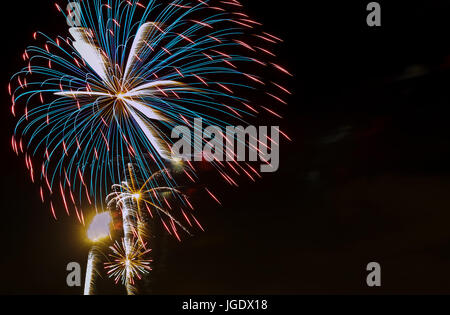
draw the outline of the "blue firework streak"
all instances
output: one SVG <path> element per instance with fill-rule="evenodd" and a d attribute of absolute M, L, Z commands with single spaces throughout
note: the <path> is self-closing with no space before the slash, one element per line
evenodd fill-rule
<path fill-rule="evenodd" d="M 59 36 L 55 39 L 39 32 L 34 34 L 34 39 L 43 41 L 43 46 L 29 46 L 23 56 L 28 65 L 12 77 L 9 88 L 13 103 L 12 110 L 14 115 L 22 110 L 23 115 L 18 122 L 11 142 L 16 154 L 23 153 L 33 181 L 40 178 L 42 201 L 48 195 L 61 196 L 68 214 L 71 207 L 75 208 L 79 220 L 83 222 L 83 214 L 80 208 L 85 200 L 100 207 L 112 184 L 123 182 L 127 162 L 134 162 L 143 178 L 150 178 L 154 172 L 167 168 L 171 163 L 170 150 L 172 143 L 169 134 L 174 127 L 182 125 L 192 126 L 194 119 L 201 118 L 205 124 L 225 127 L 236 120 L 245 125 L 246 120 L 258 114 L 261 110 L 280 117 L 269 105 L 255 106 L 246 96 L 247 91 L 260 91 L 267 96 L 267 103 L 285 103 L 283 96 L 290 93 L 287 89 L 254 73 L 254 68 L 273 69 L 290 76 L 288 71 L 277 64 L 265 60 L 276 56 L 270 46 L 282 41 L 269 33 L 256 33 L 261 25 L 242 12 L 242 5 L 237 1 L 190 0 L 156 1 L 107 1 L 94 0 L 90 1 L 76 1 L 81 7 L 81 26 L 69 28 L 70 38 Z M 250 165 L 215 163 L 223 177 L 230 183 L 235 183 L 226 172 L 226 167 L 230 165 L 236 174 L 243 172 L 250 177 L 258 175 Z M 172 177 L 163 176 L 169 188 L 177 186 Z M 189 178 L 195 178 L 194 169 L 189 166 L 185 172 Z M 149 181 L 149 190 L 157 184 Z M 51 202 L 52 214 L 57 217 Z M 60 6 L 56 5 L 59 11 L 64 14 Z M 251 73 L 241 69 L 251 69 Z"/>

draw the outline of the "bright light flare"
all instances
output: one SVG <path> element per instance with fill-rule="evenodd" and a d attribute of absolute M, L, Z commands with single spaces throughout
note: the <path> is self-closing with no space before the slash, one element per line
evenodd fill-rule
<path fill-rule="evenodd" d="M 89 239 L 93 242 L 97 242 L 110 236 L 110 228 L 112 221 L 111 214 L 108 212 L 104 212 L 95 216 L 87 232 L 87 235 Z"/>

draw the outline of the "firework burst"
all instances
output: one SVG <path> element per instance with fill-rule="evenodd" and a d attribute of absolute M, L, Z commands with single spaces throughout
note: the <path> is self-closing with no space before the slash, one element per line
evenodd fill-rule
<path fill-rule="evenodd" d="M 150 265 L 153 260 L 146 258 L 151 251 L 150 249 L 145 249 L 141 242 L 138 240 L 133 241 L 129 249 L 126 249 L 127 245 L 125 239 L 120 242 L 116 242 L 113 247 L 111 245 L 112 254 L 110 254 L 112 261 L 104 264 L 110 278 L 112 278 L 117 283 L 121 282 L 125 285 L 128 283 L 134 285 L 136 279 L 141 279 L 143 275 L 149 273 L 151 269 Z"/>
<path fill-rule="evenodd" d="M 260 25 L 243 12 L 241 4 L 237 0 L 225 1 L 204 0 L 140 1 L 93 0 L 89 1 L 76 1 L 81 7 L 81 26 L 68 29 L 71 37 L 60 36 L 53 38 L 37 31 L 33 37 L 43 45 L 28 47 L 22 56 L 27 65 L 12 77 L 9 89 L 12 99 L 12 114 L 20 115 L 11 144 L 16 154 L 23 154 L 33 182 L 38 179 L 41 183 L 40 192 L 43 203 L 49 196 L 52 215 L 57 218 L 52 198 L 59 196 L 68 215 L 74 209 L 80 222 L 84 222 L 82 207 L 84 202 L 100 207 L 112 184 L 125 182 L 124 171 L 128 160 L 136 165 L 144 178 L 149 178 L 156 171 L 165 169 L 171 161 L 171 147 L 170 130 L 179 125 L 192 126 L 194 119 L 201 118 L 206 124 L 224 127 L 234 121 L 244 124 L 262 111 L 280 117 L 270 106 L 286 102 L 284 98 L 290 93 L 285 87 L 255 73 L 258 66 L 265 73 L 269 68 L 287 76 L 291 74 L 272 60 L 275 56 L 273 46 L 282 41 L 275 36 L 259 31 Z M 236 162 L 214 163 L 226 180 L 235 183 L 225 169 L 230 166 L 235 175 L 246 174 L 251 177 L 254 170 L 248 165 L 241 165 Z M 266 96 L 263 106 L 252 105 L 250 93 L 261 93 Z M 176 187 L 176 183 L 166 174 L 162 174 L 167 187 Z M 186 175 L 194 181 L 195 175 L 186 171 Z M 151 185 L 144 192 L 150 192 Z"/>
<path fill-rule="evenodd" d="M 190 235 L 189 231 L 171 212 L 176 207 L 169 202 L 170 197 L 175 197 L 183 203 L 190 204 L 188 197 L 178 189 L 166 186 L 160 184 L 160 180 L 164 174 L 172 178 L 171 173 L 167 170 L 162 170 L 155 173 L 144 181 L 140 180 L 133 171 L 133 168 L 129 167 L 129 181 L 124 182 L 120 185 L 113 185 L 114 192 L 107 196 L 108 206 L 116 205 L 123 211 L 131 208 L 131 210 L 134 224 L 130 227 L 135 237 L 137 237 L 144 243 L 143 239 L 147 238 L 146 225 L 143 221 L 143 216 L 149 216 L 153 219 L 157 215 L 168 232 L 175 235 L 178 240 L 180 240 L 177 230 L 177 226 Z M 185 211 L 182 208 L 180 214 L 184 217 L 187 223 L 192 224 Z M 192 218 L 196 220 L 194 216 L 191 213 Z"/>
<path fill-rule="evenodd" d="M 164 174 L 171 177 L 170 171 L 166 170 L 158 171 L 145 181 L 138 177 L 132 164 L 128 164 L 128 170 L 127 181 L 119 185 L 113 185 L 113 192 L 106 198 L 109 208 L 119 208 L 122 214 L 123 236 L 122 246 L 124 255 L 129 256 L 134 253 L 137 241 L 143 249 L 147 251 L 147 242 L 150 238 L 149 227 L 149 220 L 159 217 L 162 223 L 169 233 L 173 235 L 181 242 L 181 239 L 177 227 L 183 229 L 186 233 L 190 233 L 174 216 L 171 212 L 174 210 L 174 206 L 169 201 L 171 197 L 184 197 L 183 201 L 189 202 L 187 198 L 177 189 L 160 185 L 160 180 Z M 124 281 L 129 295 L 136 294 L 137 290 L 134 284 L 134 279 L 131 279 L 132 274 L 124 274 L 125 279 Z M 188 218 L 185 211 L 181 209 L 182 213 Z M 154 237 L 154 231 L 152 231 Z"/>

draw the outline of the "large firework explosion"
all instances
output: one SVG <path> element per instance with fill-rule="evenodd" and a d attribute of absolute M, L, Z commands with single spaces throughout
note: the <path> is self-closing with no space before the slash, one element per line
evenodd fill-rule
<path fill-rule="evenodd" d="M 81 26 L 68 29 L 72 37 L 58 36 L 54 39 L 37 31 L 33 36 L 42 46 L 29 46 L 22 56 L 28 65 L 12 77 L 9 89 L 12 96 L 12 113 L 20 116 L 11 142 L 15 152 L 24 154 L 26 165 L 33 181 L 40 179 L 42 200 L 59 195 L 63 201 L 67 212 L 74 208 L 79 219 L 83 221 L 82 200 L 100 206 L 113 184 L 123 182 L 127 161 L 132 161 L 146 178 L 159 169 L 165 169 L 170 162 L 170 130 L 177 125 L 192 126 L 194 118 L 202 118 L 205 124 L 223 126 L 235 121 L 245 123 L 245 117 L 250 118 L 264 109 L 279 116 L 268 104 L 282 102 L 281 95 L 289 93 L 283 86 L 239 69 L 273 68 L 285 73 L 289 73 L 275 63 L 264 61 L 274 55 L 270 46 L 280 41 L 275 36 L 257 31 L 261 24 L 247 17 L 238 1 L 135 1 L 77 1 L 82 9 Z M 244 95 L 256 90 L 267 95 L 267 104 L 255 105 Z M 235 169 L 242 166 L 232 165 L 216 162 L 220 169 L 231 166 Z M 169 186 L 174 187 L 171 178 L 165 177 Z M 56 210 L 51 203 L 52 214 L 57 217 Z M 249 168 L 247 174 L 254 174 L 254 169 Z M 187 175 L 194 176 L 189 166 Z"/>

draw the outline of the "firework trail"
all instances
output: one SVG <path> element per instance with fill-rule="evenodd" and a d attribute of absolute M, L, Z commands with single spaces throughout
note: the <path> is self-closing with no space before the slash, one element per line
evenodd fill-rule
<path fill-rule="evenodd" d="M 95 251 L 95 248 L 92 248 L 89 253 L 86 271 L 85 285 L 84 290 L 84 295 L 94 295 L 95 280 L 95 276 L 97 272 L 96 268 L 97 260 L 98 256 Z"/>
<path fill-rule="evenodd" d="M 112 220 L 111 216 L 109 212 L 103 212 L 95 216 L 88 230 L 87 235 L 90 240 L 95 244 L 97 244 L 106 238 L 110 236 L 110 227 Z M 99 255 L 98 253 L 100 252 L 98 247 L 94 245 L 89 252 L 87 265 L 85 282 L 84 295 L 93 295 L 95 286 L 97 272 L 96 266 L 98 265 Z"/>
<path fill-rule="evenodd" d="M 133 165 L 129 163 L 128 168 L 128 181 L 118 185 L 113 186 L 114 192 L 110 194 L 107 198 L 108 207 L 112 208 L 114 206 L 122 211 L 122 217 L 124 236 L 122 242 L 123 255 L 131 257 L 136 249 L 137 242 L 146 252 L 149 237 L 148 226 L 146 218 L 149 216 L 153 219 L 158 212 L 161 216 L 161 221 L 167 231 L 181 241 L 177 226 L 189 234 L 189 230 L 178 221 L 171 212 L 176 207 L 169 202 L 169 197 L 179 196 L 183 196 L 188 203 L 187 195 L 185 196 L 178 190 L 173 188 L 160 185 L 160 180 L 164 172 L 170 176 L 169 171 L 165 170 L 156 172 L 149 178 L 145 180 L 140 179 L 136 174 Z M 124 278 L 122 282 L 126 285 L 128 294 L 132 295 L 138 292 L 134 284 L 134 279 L 131 278 L 133 272 L 123 272 Z M 191 224 L 185 211 L 181 208 L 181 212 L 189 223 Z M 197 219 L 191 213 L 192 221 Z M 153 188 L 148 189 L 150 184 Z"/>
<path fill-rule="evenodd" d="M 34 33 L 34 39 L 43 44 L 28 47 L 22 56 L 27 65 L 12 77 L 9 88 L 12 100 L 12 114 L 20 116 L 11 143 L 15 153 L 23 155 L 32 180 L 40 182 L 40 195 L 43 202 L 48 200 L 52 215 L 58 217 L 54 204 L 56 196 L 62 203 L 68 216 L 74 210 L 79 221 L 84 223 L 83 207 L 88 203 L 100 208 L 112 184 L 125 182 L 126 161 L 131 161 L 146 179 L 156 171 L 163 170 L 172 163 L 170 155 L 172 142 L 168 135 L 175 126 L 192 126 L 195 119 L 201 118 L 205 124 L 224 127 L 235 122 L 247 125 L 246 119 L 252 119 L 261 112 L 281 117 L 272 107 L 287 102 L 283 99 L 291 93 L 283 85 L 265 79 L 267 72 L 272 70 L 282 75 L 291 74 L 275 62 L 274 45 L 282 41 L 273 35 L 259 31 L 261 24 L 247 16 L 237 0 L 224 1 L 208 0 L 138 1 L 94 0 L 89 1 L 75 1 L 81 6 L 81 26 L 69 29 L 70 37 L 58 36 L 54 38 L 39 32 Z M 245 175 L 253 179 L 259 175 L 250 164 L 212 162 L 229 184 L 236 185 L 233 176 Z M 196 176 L 193 167 L 185 170 L 186 176 L 195 183 Z M 177 187 L 176 183 L 167 174 L 162 174 L 168 187 Z M 265 96 L 257 98 L 265 106 L 252 104 L 253 94 Z M 65 16 L 59 4 L 56 8 Z M 256 74 L 258 67 L 263 75 Z M 206 144 L 206 139 L 196 139 Z"/>
<path fill-rule="evenodd" d="M 139 201 L 140 195 L 136 192 L 122 197 L 117 201 L 113 196 L 118 193 L 114 193 L 107 197 L 107 202 L 110 197 L 112 201 L 108 202 L 108 208 L 114 203 L 120 207 L 122 214 L 123 233 L 124 235 L 122 243 L 123 247 L 123 254 L 127 262 L 129 257 L 133 256 L 135 249 L 134 236 L 136 233 L 138 225 L 138 213 L 136 210 L 135 203 Z M 137 289 L 134 285 L 134 281 L 132 277 L 131 265 L 127 263 L 123 265 L 124 269 L 124 277 L 122 282 L 126 287 L 128 295 L 133 295 L 137 293 Z M 128 187 L 132 184 L 134 187 L 133 181 L 131 176 L 134 172 L 132 164 L 128 164 L 127 169 L 127 178 L 132 180 L 129 182 L 124 182 L 123 184 Z"/>

